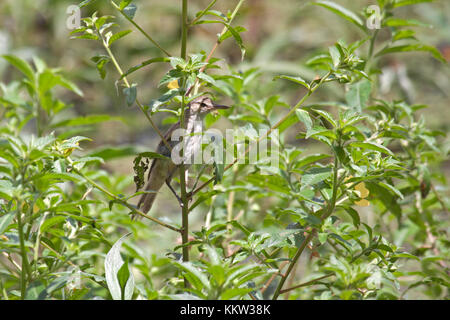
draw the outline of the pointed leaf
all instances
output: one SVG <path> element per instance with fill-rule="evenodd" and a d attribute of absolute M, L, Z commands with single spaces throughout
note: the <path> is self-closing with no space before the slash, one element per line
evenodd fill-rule
<path fill-rule="evenodd" d="M 12 55 L 3 55 L 2 57 L 6 60 L 12 65 L 20 71 L 33 83 L 34 81 L 34 72 L 31 66 L 24 60 L 16 56 Z"/>
<path fill-rule="evenodd" d="M 122 237 L 115 243 L 107 254 L 105 260 L 105 276 L 107 285 L 110 292 L 114 300 L 121 300 L 123 296 L 124 300 L 130 300 L 133 294 L 134 286 L 134 278 L 132 273 L 129 274 L 129 277 L 124 289 L 124 293 L 122 296 L 122 292 L 118 277 L 118 273 L 124 263 L 120 253 L 121 246 L 126 237 L 132 233 L 129 233 Z"/>
<path fill-rule="evenodd" d="M 361 18 L 353 12 L 338 4 L 330 1 L 319 0 L 317 1 L 312 3 L 312 4 L 321 6 L 331 11 L 347 20 L 351 22 L 360 28 L 365 31 L 365 27 L 363 22 Z"/>
<path fill-rule="evenodd" d="M 279 79 L 283 79 L 287 80 L 300 84 L 309 90 L 310 88 L 310 87 L 309 83 L 300 77 L 295 77 L 283 75 L 279 75 L 274 77 L 274 80 Z"/>

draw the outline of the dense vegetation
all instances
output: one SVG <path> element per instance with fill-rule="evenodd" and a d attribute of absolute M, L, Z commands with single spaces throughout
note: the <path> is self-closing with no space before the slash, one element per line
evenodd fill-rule
<path fill-rule="evenodd" d="M 0 89 L 0 295 L 2 299 L 180 299 L 447 299 L 449 282 L 448 255 L 448 145 L 445 107 L 448 100 L 448 44 L 439 43 L 439 31 L 448 29 L 448 15 L 431 32 L 416 14 L 442 15 L 448 4 L 423 0 L 392 0 L 364 1 L 286 1 L 286 7 L 270 12 L 271 1 L 161 1 L 150 4 L 140 1 L 86 1 L 79 4 L 83 14 L 80 27 L 61 35 L 61 26 L 74 17 L 63 14 L 70 3 L 59 1 L 52 16 L 38 19 L 32 34 L 25 38 L 28 10 L 18 11 L 26 1 L 0 3 L 1 16 L 10 15 L 16 26 L 0 36 L 13 35 L 13 48 L 5 41 Z M 249 148 L 232 162 L 190 166 L 187 184 L 183 179 L 185 167 L 174 177 L 181 204 L 164 189 L 153 209 L 147 214 L 135 207 L 151 160 L 159 157 L 154 148 L 168 125 L 180 121 L 189 102 L 204 93 L 232 108 L 205 116 L 205 128 L 241 130 L 238 144 Z M 247 159 L 252 144 L 267 139 L 277 147 L 268 153 L 280 161 L 276 166 L 265 157 L 251 164 L 238 161 Z M 29 54 L 17 50 L 36 37 L 47 44 Z M 424 35 L 435 33 L 438 40 L 431 44 Z"/>

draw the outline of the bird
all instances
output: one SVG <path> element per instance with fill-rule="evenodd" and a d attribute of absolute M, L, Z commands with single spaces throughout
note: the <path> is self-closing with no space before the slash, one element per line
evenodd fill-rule
<path fill-rule="evenodd" d="M 171 185 L 171 181 L 174 174 L 178 171 L 180 164 L 184 162 L 186 168 L 190 162 L 185 160 L 192 159 L 201 148 L 202 143 L 202 139 L 201 135 L 195 134 L 201 132 L 202 120 L 205 115 L 213 111 L 220 109 L 228 109 L 229 106 L 215 104 L 208 96 L 203 95 L 194 99 L 186 106 L 184 120 L 186 130 L 184 134 L 183 149 L 183 160 L 174 162 L 171 158 L 172 150 L 180 143 L 172 136 L 175 131 L 181 128 L 181 123 L 180 121 L 172 125 L 163 136 L 157 147 L 157 152 L 167 158 L 157 158 L 153 159 L 148 175 L 147 182 L 144 189 L 147 193 L 142 194 L 137 206 L 143 213 L 148 213 L 152 207 L 158 192 L 165 182 L 181 204 L 181 200 Z"/>

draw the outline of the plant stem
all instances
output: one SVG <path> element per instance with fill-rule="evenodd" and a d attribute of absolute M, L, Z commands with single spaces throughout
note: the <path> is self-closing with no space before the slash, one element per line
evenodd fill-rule
<path fill-rule="evenodd" d="M 187 15 L 188 5 L 187 0 L 182 0 L 182 26 L 181 45 L 181 55 L 180 53 L 181 58 L 186 59 L 187 47 L 187 39 L 188 27 L 189 27 L 187 19 Z"/>
<path fill-rule="evenodd" d="M 179 167 L 180 179 L 181 199 L 182 203 L 181 207 L 182 215 L 182 225 L 181 232 L 182 242 L 183 248 L 182 246 L 183 261 L 185 262 L 189 261 L 189 249 L 187 245 L 189 238 L 189 200 L 187 196 L 186 185 L 186 168 L 183 161 Z M 187 15 L 188 5 L 187 0 L 182 0 L 182 23 L 181 46 L 181 52 L 180 56 L 184 59 L 186 59 L 187 53 L 187 41 L 188 27 Z M 185 99 L 186 95 L 182 94 L 182 99 L 180 121 L 180 126 L 184 129 L 186 128 L 185 117 L 185 110 L 186 106 Z M 189 285 L 188 280 L 184 277 L 184 284 L 187 289 Z M 186 80 L 184 77 L 182 80 L 182 88 L 185 88 L 186 84 Z M 184 157 L 184 150 L 182 150 L 182 157 Z"/>
<path fill-rule="evenodd" d="M 155 124 L 151 118 L 148 114 L 144 107 L 136 97 L 136 103 L 140 109 L 144 114 L 154 130 L 155 130 L 169 150 L 173 150 L 171 146 L 167 141 L 162 133 Z M 103 45 L 120 76 L 122 77 L 124 73 L 117 60 L 108 45 L 105 40 L 99 32 L 99 35 L 102 39 Z M 127 78 L 128 77 L 123 77 L 123 80 L 125 84 L 128 88 L 131 88 L 131 86 Z"/>
<path fill-rule="evenodd" d="M 311 241 L 314 236 L 316 230 L 314 228 L 311 233 L 307 236 L 297 251 L 291 262 L 288 267 L 285 274 L 283 275 L 282 276 L 274 294 L 273 299 L 274 300 L 276 300 L 281 293 L 281 290 L 283 286 L 294 266 L 304 250 L 309 242 Z"/>
<path fill-rule="evenodd" d="M 24 300 L 28 281 L 31 279 L 31 273 L 29 265 L 25 243 L 22 220 L 21 215 L 21 208 L 22 204 L 19 200 L 17 203 L 17 219 L 18 225 L 17 225 L 19 236 L 20 247 L 21 257 L 21 299 Z"/>
<path fill-rule="evenodd" d="M 377 36 L 379 32 L 379 29 L 376 29 L 372 36 L 370 43 L 370 45 L 368 55 L 366 62 L 366 72 L 370 71 L 371 64 L 374 50 L 375 43 Z"/>
<path fill-rule="evenodd" d="M 218 1 L 216 0 L 212 0 L 208 6 L 203 10 L 201 11 L 201 15 L 200 13 L 193 21 L 191 21 L 189 25 L 192 26 L 200 19 L 202 18 L 206 11 L 207 11 Z"/>
<path fill-rule="evenodd" d="M 136 27 L 143 35 L 159 49 L 165 54 L 169 57 L 171 57 L 171 54 L 160 46 L 157 42 L 140 27 L 135 21 L 125 14 L 115 2 L 111 0 L 111 4 L 121 13 L 123 17 Z"/>
<path fill-rule="evenodd" d="M 295 286 L 290 288 L 286 289 L 280 291 L 281 294 L 294 290 L 298 288 L 308 286 L 313 284 L 316 283 L 316 282 L 332 276 L 335 274 L 333 273 L 329 273 L 331 274 L 328 274 L 318 278 L 312 280 Z"/>

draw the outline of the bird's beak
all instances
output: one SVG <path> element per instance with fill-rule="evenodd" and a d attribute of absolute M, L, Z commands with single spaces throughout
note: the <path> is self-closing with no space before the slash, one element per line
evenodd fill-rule
<path fill-rule="evenodd" d="M 229 109 L 230 107 L 225 105 L 221 105 L 215 104 L 213 105 L 214 107 L 214 109 Z"/>

